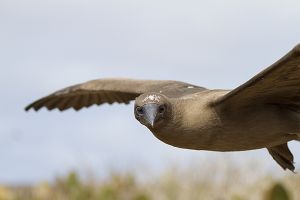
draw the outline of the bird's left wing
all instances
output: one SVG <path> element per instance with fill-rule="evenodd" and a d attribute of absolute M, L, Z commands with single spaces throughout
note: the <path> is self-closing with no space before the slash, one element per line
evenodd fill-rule
<path fill-rule="evenodd" d="M 260 104 L 278 104 L 287 106 L 296 111 L 300 111 L 300 43 L 291 50 L 291 51 L 278 61 L 254 77 L 244 84 L 221 97 L 214 102 L 214 104 L 223 108 L 230 109 L 235 109 L 247 106 L 255 105 Z"/>
<path fill-rule="evenodd" d="M 74 108 L 75 110 L 79 110 L 84 107 L 88 107 L 95 104 L 99 105 L 105 103 L 111 104 L 115 102 L 120 103 L 124 103 L 128 104 L 132 100 L 133 100 L 138 96 L 146 92 L 159 92 L 163 94 L 174 96 L 174 95 L 179 94 L 186 92 L 186 88 L 191 87 L 195 88 L 187 91 L 192 91 L 196 89 L 201 91 L 201 87 L 193 86 L 187 83 L 177 81 L 159 80 L 139 80 L 131 79 L 113 78 L 108 79 L 102 79 L 89 81 L 84 83 L 72 86 L 65 88 L 38 100 L 29 105 L 25 108 L 26 112 L 32 108 L 37 111 L 43 107 L 45 107 L 49 110 L 57 108 L 61 111 L 65 110 L 69 108 Z"/>

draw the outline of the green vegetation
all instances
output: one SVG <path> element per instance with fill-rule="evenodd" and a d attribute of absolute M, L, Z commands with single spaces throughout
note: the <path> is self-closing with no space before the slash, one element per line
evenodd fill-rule
<path fill-rule="evenodd" d="M 276 183 L 271 187 L 269 192 L 267 192 L 267 196 L 266 200 L 289 200 L 292 199 L 288 196 L 290 196 L 288 191 L 284 185 L 280 183 Z"/>
<path fill-rule="evenodd" d="M 121 174 L 113 173 L 109 177 L 102 180 L 88 180 L 80 178 L 75 172 L 71 172 L 65 177 L 58 178 L 51 184 L 46 182 L 31 186 L 0 186 L 0 200 L 200 200 L 204 199 L 233 200 L 287 200 L 300 199 L 300 178 L 298 175 L 290 174 L 280 178 L 273 178 L 266 176 L 251 180 L 247 179 L 252 176 L 248 173 L 245 179 L 244 173 L 236 169 L 232 170 L 225 169 L 226 173 L 217 172 L 214 168 L 204 172 L 200 172 L 196 170 L 186 169 L 177 170 L 173 169 L 159 175 L 147 179 L 139 180 L 137 175 L 130 173 L 125 173 Z"/>

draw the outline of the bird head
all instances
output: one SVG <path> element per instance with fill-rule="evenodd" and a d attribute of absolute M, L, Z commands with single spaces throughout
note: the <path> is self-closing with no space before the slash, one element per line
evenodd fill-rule
<path fill-rule="evenodd" d="M 171 105 L 167 97 L 159 93 L 146 93 L 136 98 L 134 110 L 135 116 L 135 118 L 142 124 L 149 128 L 150 130 L 158 128 L 166 122 L 171 111 Z"/>

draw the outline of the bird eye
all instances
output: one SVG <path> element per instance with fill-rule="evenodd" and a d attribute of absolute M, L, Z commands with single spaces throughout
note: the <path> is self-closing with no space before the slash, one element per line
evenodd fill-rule
<path fill-rule="evenodd" d="M 136 106 L 136 113 L 139 115 L 143 115 L 144 113 L 144 112 L 143 108 L 138 106 L 137 108 Z"/>
<path fill-rule="evenodd" d="M 160 107 L 159 105 L 159 112 L 160 114 L 164 113 L 166 109 L 165 105 L 161 105 Z"/>

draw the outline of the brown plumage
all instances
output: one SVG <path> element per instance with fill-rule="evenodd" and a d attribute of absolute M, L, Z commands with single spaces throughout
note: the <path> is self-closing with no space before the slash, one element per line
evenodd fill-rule
<path fill-rule="evenodd" d="M 100 105 L 104 103 L 111 104 L 115 102 L 128 104 L 131 100 L 135 100 L 135 116 L 138 121 L 146 126 L 157 138 L 166 143 L 181 148 L 217 151 L 240 151 L 263 148 L 267 148 L 273 158 L 282 168 L 294 171 L 293 156 L 286 144 L 292 140 L 299 140 L 300 132 L 300 45 L 296 45 L 289 53 L 274 64 L 239 87 L 231 91 L 227 90 L 210 90 L 197 86 L 177 81 L 136 80 L 132 79 L 102 79 L 90 81 L 63 89 L 34 102 L 24 109 L 28 110 L 32 108 L 36 111 L 43 107 L 51 110 L 56 108 L 62 111 L 71 108 L 76 110 L 96 104 Z"/>

